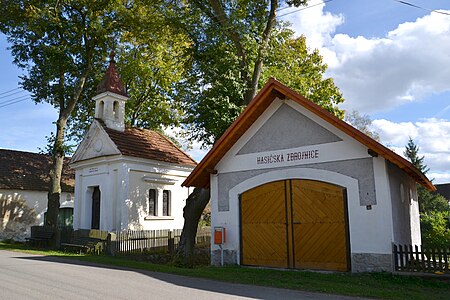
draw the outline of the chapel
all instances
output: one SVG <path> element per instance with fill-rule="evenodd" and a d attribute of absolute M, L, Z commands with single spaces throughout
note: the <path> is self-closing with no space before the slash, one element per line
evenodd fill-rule
<path fill-rule="evenodd" d="M 197 164 L 192 158 L 161 133 L 151 130 L 125 126 L 125 106 L 128 96 L 119 75 L 112 55 L 106 73 L 97 88 L 97 94 L 93 99 L 95 103 L 95 118 L 71 160 L 71 166 L 75 171 L 74 211 L 73 224 L 74 229 L 98 229 L 108 231 L 131 230 L 178 229 L 183 227 L 183 209 L 190 190 L 180 185 Z"/>

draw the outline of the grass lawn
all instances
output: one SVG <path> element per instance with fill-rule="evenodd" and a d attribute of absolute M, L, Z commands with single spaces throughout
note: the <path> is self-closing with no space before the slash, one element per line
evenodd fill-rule
<path fill-rule="evenodd" d="M 195 277 L 205 278 L 228 282 L 266 286 L 345 295 L 389 299 L 450 299 L 450 280 L 439 280 L 431 278 L 422 278 L 403 276 L 397 276 L 385 273 L 364 273 L 360 274 L 340 273 L 325 273 L 301 271 L 263 269 L 234 266 L 220 267 L 203 266 L 190 269 L 166 265 L 152 264 L 119 257 L 82 255 L 55 251 L 35 250 L 29 249 L 21 244 L 9 244 L 0 242 L 0 249 L 24 252 L 34 254 L 63 257 L 78 260 L 116 266 Z"/>

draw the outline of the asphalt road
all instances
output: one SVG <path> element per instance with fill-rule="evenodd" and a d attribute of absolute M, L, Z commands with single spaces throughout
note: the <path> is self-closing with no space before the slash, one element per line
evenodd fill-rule
<path fill-rule="evenodd" d="M 153 272 L 86 263 L 73 260 L 20 253 L 0 250 L 0 299 L 162 299 L 166 300 L 173 299 L 179 300 L 192 299 L 354 299 L 354 298 L 281 289 L 226 283 L 211 280 L 194 278 Z"/>

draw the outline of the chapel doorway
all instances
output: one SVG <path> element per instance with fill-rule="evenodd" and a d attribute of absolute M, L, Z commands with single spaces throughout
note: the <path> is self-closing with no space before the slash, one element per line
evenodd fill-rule
<path fill-rule="evenodd" d="M 318 181 L 293 179 L 273 182 L 262 185 L 245 192 L 241 196 L 240 210 L 241 224 L 241 264 L 248 265 L 289 268 L 345 271 L 349 271 L 348 237 L 345 189 L 335 185 Z"/>
<path fill-rule="evenodd" d="M 92 201 L 92 214 L 91 225 L 91 229 L 100 229 L 100 208 L 101 194 L 100 190 L 98 186 L 97 186 L 93 188 Z"/>

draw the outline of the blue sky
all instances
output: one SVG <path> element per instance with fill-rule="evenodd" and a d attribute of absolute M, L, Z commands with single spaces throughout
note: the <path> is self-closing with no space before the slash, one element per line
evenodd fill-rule
<path fill-rule="evenodd" d="M 379 132 L 383 143 L 401 155 L 410 135 L 419 146 L 427 164 L 430 168 L 429 177 L 434 178 L 436 183 L 450 182 L 450 14 L 450 1 L 411 0 L 407 2 L 424 8 L 420 9 L 392 0 L 333 0 L 298 12 L 296 8 L 280 10 L 279 15 L 281 20 L 289 21 L 298 35 L 305 34 L 310 47 L 319 49 L 329 67 L 327 75 L 333 77 L 346 99 L 342 107 L 347 110 L 357 109 L 360 113 L 370 115 L 373 120 L 373 129 Z M 13 149 L 36 152 L 46 144 L 45 136 L 54 130 L 53 122 L 57 119 L 57 112 L 48 104 L 34 104 L 30 99 L 3 107 L 14 99 L 21 100 L 26 93 L 7 96 L 19 90 L 1 94 L 18 87 L 19 77 L 23 72 L 13 65 L 4 35 L 0 37 L 0 148 Z M 197 148 L 195 143 L 191 153 L 198 161 L 206 151 Z M 321 4 L 324 0 L 311 0 L 310 5 Z M 437 10 L 443 13 L 430 12 L 426 9 Z"/>

